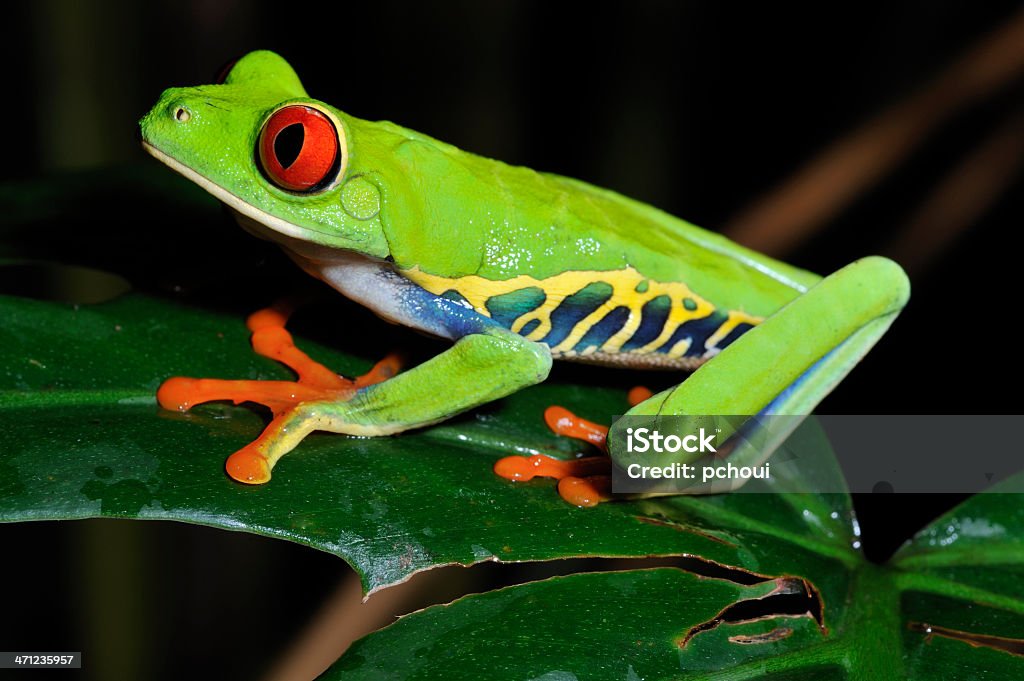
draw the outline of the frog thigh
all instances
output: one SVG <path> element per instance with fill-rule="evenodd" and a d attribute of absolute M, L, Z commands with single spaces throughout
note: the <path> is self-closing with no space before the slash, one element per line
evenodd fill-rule
<path fill-rule="evenodd" d="M 626 413 L 631 416 L 675 415 L 700 417 L 769 414 L 807 415 L 849 372 L 889 328 L 909 298 L 909 280 L 896 263 L 878 256 L 861 259 L 829 276 L 730 345 L 681 384 L 644 401 Z M 639 455 L 616 450 L 616 444 L 624 442 L 624 420 L 613 423 L 608 442 L 613 457 L 619 464 L 626 465 Z M 739 447 L 730 455 L 743 465 L 752 465 L 770 456 L 772 450 L 744 451 Z"/>

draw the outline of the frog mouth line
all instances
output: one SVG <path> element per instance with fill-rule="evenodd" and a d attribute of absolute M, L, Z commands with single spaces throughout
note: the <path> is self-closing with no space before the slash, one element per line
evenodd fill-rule
<path fill-rule="evenodd" d="M 173 170 L 196 184 L 233 210 L 277 233 L 302 241 L 307 240 L 309 232 L 315 232 L 324 236 L 330 236 L 314 230 L 297 226 L 251 205 L 232 193 L 216 184 L 193 169 L 183 164 L 143 139 L 142 145 L 146 152 Z"/>

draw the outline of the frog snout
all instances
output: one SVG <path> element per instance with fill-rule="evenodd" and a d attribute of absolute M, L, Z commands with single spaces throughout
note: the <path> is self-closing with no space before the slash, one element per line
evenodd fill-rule
<path fill-rule="evenodd" d="M 166 91 L 159 102 L 140 122 L 140 130 L 142 139 L 152 144 L 166 143 L 176 138 L 180 133 L 182 125 L 196 120 L 197 114 L 195 106 L 196 102 L 191 100 L 180 92 Z"/>

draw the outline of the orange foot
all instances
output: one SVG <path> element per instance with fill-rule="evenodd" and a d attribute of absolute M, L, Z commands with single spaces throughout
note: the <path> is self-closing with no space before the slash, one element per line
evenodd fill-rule
<path fill-rule="evenodd" d="M 606 452 L 606 441 L 608 427 L 586 420 L 559 406 L 550 406 L 545 410 L 544 417 L 549 428 L 555 433 L 584 441 L 594 445 L 605 451 L 603 455 L 564 460 L 542 455 L 505 457 L 496 462 L 493 470 L 497 475 L 513 481 L 525 481 L 537 477 L 550 477 L 558 480 L 558 493 L 568 503 L 582 507 L 592 507 L 603 501 L 611 500 L 611 461 Z M 651 390 L 638 386 L 630 390 L 627 399 L 632 407 L 652 396 Z"/>
<path fill-rule="evenodd" d="M 231 455 L 226 462 L 226 470 L 231 477 L 239 482 L 258 484 L 269 481 L 271 464 L 265 453 L 267 445 L 281 436 L 284 424 L 297 406 L 303 402 L 324 401 L 336 402 L 349 400 L 359 389 L 389 379 L 400 370 L 400 361 L 396 355 L 389 355 L 376 364 L 369 372 L 354 379 L 344 378 L 312 359 L 295 346 L 291 334 L 284 328 L 291 311 L 282 304 L 255 312 L 247 318 L 247 325 L 252 333 L 252 345 L 255 352 L 283 363 L 299 375 L 296 381 L 199 379 L 173 376 L 158 388 L 157 399 L 162 408 L 186 412 L 194 405 L 216 400 L 229 400 L 236 404 L 252 402 L 264 405 L 272 411 L 273 419 L 257 440 Z"/>

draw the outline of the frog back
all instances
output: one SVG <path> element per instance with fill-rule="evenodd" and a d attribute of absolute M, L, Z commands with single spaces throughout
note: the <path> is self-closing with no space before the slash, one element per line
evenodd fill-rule
<path fill-rule="evenodd" d="M 394 174 L 388 178 L 384 228 L 397 271 L 431 293 L 453 299 L 532 340 L 548 345 L 556 357 L 635 366 L 694 366 L 720 351 L 744 332 L 813 285 L 819 277 L 765 257 L 650 206 L 584 182 L 476 156 L 394 125 L 396 142 L 389 151 Z"/>

